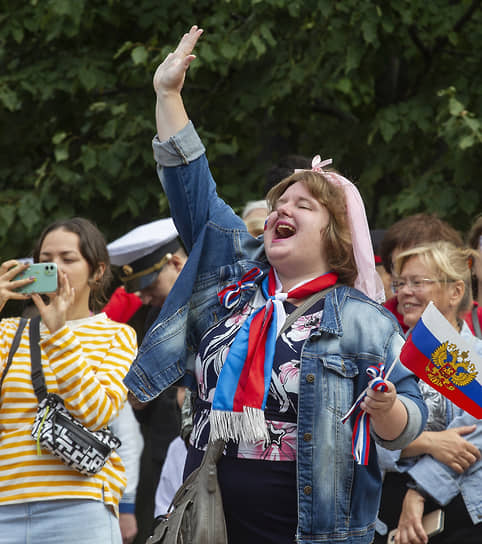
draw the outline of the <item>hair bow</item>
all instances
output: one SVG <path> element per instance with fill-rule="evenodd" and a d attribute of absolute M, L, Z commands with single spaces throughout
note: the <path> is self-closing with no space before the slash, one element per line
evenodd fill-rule
<path fill-rule="evenodd" d="M 324 172 L 323 168 L 333 163 L 333 161 L 330 157 L 330 159 L 321 160 L 321 159 L 320 155 L 316 155 L 312 160 L 312 170 L 317 172 L 324 173 Z"/>

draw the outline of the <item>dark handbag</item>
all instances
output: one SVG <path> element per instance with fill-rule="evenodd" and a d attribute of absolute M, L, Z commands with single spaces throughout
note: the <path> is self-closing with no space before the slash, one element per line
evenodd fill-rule
<path fill-rule="evenodd" d="M 107 428 L 96 431 L 91 431 L 73 417 L 65 407 L 62 398 L 55 394 L 48 393 L 42 369 L 39 342 L 40 338 L 39 327 L 40 318 L 36 317 L 31 320 L 29 333 L 30 337 L 32 383 L 39 403 L 31 434 L 37 443 L 37 451 L 40 456 L 42 447 L 57 456 L 65 463 L 84 475 L 90 476 L 99 472 L 103 467 L 114 449 L 118 448 L 121 444 L 120 440 Z"/>
<path fill-rule="evenodd" d="M 226 445 L 222 439 L 209 443 L 200 466 L 192 472 L 179 489 L 173 499 L 170 508 L 170 513 L 161 520 L 154 530 L 153 535 L 148 538 L 145 544 L 227 544 L 227 534 L 221 493 L 217 477 L 217 463 Z"/>

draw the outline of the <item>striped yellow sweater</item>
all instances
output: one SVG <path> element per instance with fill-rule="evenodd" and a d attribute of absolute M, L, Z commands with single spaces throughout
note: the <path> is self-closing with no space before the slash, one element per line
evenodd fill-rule
<path fill-rule="evenodd" d="M 88 477 L 82 475 L 45 450 L 38 457 L 35 442 L 30 433 L 37 407 L 37 399 L 32 386 L 28 329 L 28 323 L 23 332 L 20 344 L 2 385 L 0 401 L 0 505 L 41 500 L 68 499 L 90 499 L 103 501 L 117 512 L 119 500 L 126 483 L 124 468 L 118 455 L 114 452 L 102 470 L 96 475 Z M 48 391 L 60 395 L 71 414 L 92 430 L 100 429 L 115 418 L 126 398 L 126 389 L 122 381 L 136 353 L 136 334 L 129 326 L 111 321 L 104 313 L 87 318 L 69 322 L 53 335 L 41 324 L 41 342 L 42 365 Z M 2 374 L 19 321 L 18 317 L 0 321 L 0 371 Z"/>

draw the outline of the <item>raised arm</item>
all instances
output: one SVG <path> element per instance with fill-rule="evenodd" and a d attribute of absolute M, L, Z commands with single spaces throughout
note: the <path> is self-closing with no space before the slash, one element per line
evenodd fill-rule
<path fill-rule="evenodd" d="M 181 96 L 187 70 L 194 58 L 192 51 L 203 31 L 194 25 L 188 33 L 184 34 L 174 52 L 170 53 L 156 70 L 153 80 L 154 88 L 156 92 L 156 113 L 157 135 L 153 141 L 154 156 L 163 188 L 168 199 L 172 218 L 189 254 L 208 222 L 219 225 L 224 229 L 241 231 L 246 229 L 244 222 L 234 214 L 232 209 L 218 196 L 205 154 L 205 148 L 188 117 Z"/>
<path fill-rule="evenodd" d="M 194 25 L 188 33 L 184 34 L 174 52 L 171 52 L 159 66 L 156 71 L 153 80 L 153 84 L 156 95 L 156 121 L 158 137 L 162 141 L 167 140 L 188 124 L 188 118 L 181 95 L 186 73 L 192 61 L 197 57 L 191 53 L 203 31 Z"/>

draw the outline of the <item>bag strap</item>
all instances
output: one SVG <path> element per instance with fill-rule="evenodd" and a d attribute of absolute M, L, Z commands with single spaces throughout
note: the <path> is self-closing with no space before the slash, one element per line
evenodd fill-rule
<path fill-rule="evenodd" d="M 217 464 L 222 455 L 226 445 L 226 442 L 222 439 L 218 439 L 212 442 L 210 438 L 208 441 L 207 448 L 205 452 L 200 466 L 205 466 L 209 465 L 212 466 Z"/>
<path fill-rule="evenodd" d="M 19 324 L 14 337 L 9 353 L 6 365 L 3 371 L 2 376 L 0 382 L 0 391 L 3 384 L 3 382 L 11 364 L 13 359 L 13 357 L 19 346 L 22 334 L 28 320 L 22 317 L 19 322 Z"/>
<path fill-rule="evenodd" d="M 41 361 L 41 355 L 39 343 L 40 339 L 40 316 L 35 316 L 30 321 L 29 333 L 31 358 L 31 377 L 36 396 L 39 402 L 43 400 L 47 395 L 47 389 L 43 373 Z"/>
<path fill-rule="evenodd" d="M 317 302 L 325 297 L 330 292 L 336 288 L 339 284 L 335 284 L 335 285 L 317 292 L 309 297 L 299 306 L 291 313 L 287 317 L 284 324 L 281 329 L 278 336 L 280 336 L 284 332 L 302 315 L 311 307 Z"/>
<path fill-rule="evenodd" d="M 473 306 L 471 313 L 472 320 L 475 336 L 480 339 L 482 339 L 482 332 L 479 319 L 478 312 L 478 306 L 474 305 Z"/>

